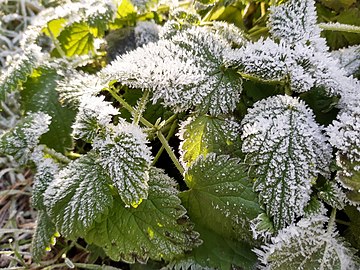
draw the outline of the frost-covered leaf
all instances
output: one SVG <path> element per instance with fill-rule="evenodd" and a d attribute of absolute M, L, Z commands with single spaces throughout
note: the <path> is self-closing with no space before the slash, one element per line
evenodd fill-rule
<path fill-rule="evenodd" d="M 71 126 L 75 115 L 74 111 L 61 105 L 58 99 L 58 94 L 56 90 L 57 82 L 61 77 L 58 74 L 56 69 L 44 66 L 43 66 L 34 71 L 34 72 L 23 85 L 23 90 L 20 92 L 22 107 L 25 112 L 36 112 L 41 111 L 46 113 L 51 116 L 52 121 L 49 127 L 49 131 L 45 135 L 41 137 L 40 143 L 44 144 L 53 149 L 59 152 L 64 153 L 73 146 L 73 141 L 70 135 L 71 133 Z"/>
<path fill-rule="evenodd" d="M 87 230 L 93 225 L 95 220 L 105 213 L 112 206 L 113 200 L 111 193 L 111 180 L 102 166 L 98 162 L 96 153 L 91 152 L 70 163 L 67 167 L 63 169 L 55 176 L 55 180 L 51 182 L 45 193 L 44 199 L 48 214 L 56 225 L 60 233 L 65 237 L 74 238 L 85 235 Z"/>
<path fill-rule="evenodd" d="M 35 262 L 39 262 L 42 258 L 45 252 L 46 248 L 50 247 L 51 239 L 53 237 L 56 232 L 56 230 L 55 226 L 52 221 L 48 216 L 45 211 L 38 211 L 37 222 L 35 232 L 33 236 L 32 243 L 31 248 L 32 246 L 32 257 Z"/>
<path fill-rule="evenodd" d="M 346 195 L 338 185 L 336 182 L 331 181 L 327 181 L 321 188 L 319 192 L 318 193 L 319 198 L 331 206 L 331 207 L 336 208 L 340 210 L 344 208 L 346 199 Z"/>
<path fill-rule="evenodd" d="M 184 270 L 213 270 L 217 269 L 222 270 L 241 269 L 248 270 L 252 270 L 256 264 L 257 258 L 254 252 L 251 250 L 252 246 L 246 243 L 226 238 L 222 235 L 218 234 L 213 231 L 203 228 L 196 227 L 196 230 L 200 232 L 200 237 L 203 241 L 203 244 L 193 249 L 192 252 L 183 257 L 171 262 L 165 269 Z"/>
<path fill-rule="evenodd" d="M 64 29 L 61 33 L 58 38 L 61 47 L 65 54 L 70 57 L 76 55 L 84 55 L 95 52 L 94 43 L 94 36 L 90 28 L 87 24 L 83 23 L 74 23 Z"/>
<path fill-rule="evenodd" d="M 358 46 L 353 46 L 346 48 L 344 48 L 334 51 L 331 53 L 332 57 L 333 57 L 339 61 L 341 67 L 345 69 L 346 73 L 348 76 L 352 75 L 356 76 L 360 76 L 360 45 L 356 45 Z"/>
<path fill-rule="evenodd" d="M 226 237 L 242 240 L 246 240 L 251 241 L 250 224 L 250 220 L 256 217 L 261 211 L 256 194 L 252 190 L 252 181 L 248 178 L 246 166 L 241 164 L 239 159 L 231 159 L 227 156 L 217 156 L 214 154 L 209 154 L 206 158 L 200 157 L 197 160 L 188 170 L 185 175 L 185 181 L 190 190 L 186 191 L 182 193 L 182 200 L 189 213 L 190 218 L 203 226 L 205 226 Z"/>
<path fill-rule="evenodd" d="M 60 168 L 59 164 L 56 163 L 53 159 L 49 157 L 45 157 L 41 147 L 37 147 L 32 155 L 32 159 L 36 165 L 36 172 L 34 176 L 33 182 L 32 195 L 32 202 L 33 206 L 39 210 L 47 210 L 44 204 L 44 196 L 45 192 L 49 185 L 54 179 Z"/>
<path fill-rule="evenodd" d="M 198 233 L 194 232 L 188 219 L 185 215 L 186 211 L 181 205 L 175 187 L 175 182 L 160 170 L 154 168 L 150 170 L 149 191 L 148 198 L 143 200 L 141 204 L 136 208 L 130 207 L 126 207 L 119 197 L 116 198 L 107 218 L 95 223 L 95 225 L 85 238 L 88 243 L 93 243 L 103 248 L 109 257 L 115 260 L 120 260 L 131 263 L 137 261 L 142 262 L 146 262 L 148 258 L 155 260 L 159 260 L 163 259 L 168 261 L 184 253 L 199 244 Z"/>
<path fill-rule="evenodd" d="M 111 177 L 113 183 L 117 189 L 121 198 L 126 205 L 136 207 L 142 200 L 147 198 L 148 192 L 148 181 L 149 177 L 148 172 L 152 157 L 150 149 L 146 144 L 147 143 L 146 136 L 140 128 L 134 125 L 123 122 L 118 125 L 113 127 L 112 131 L 108 130 L 106 134 L 106 138 L 100 137 L 95 140 L 93 146 L 94 150 L 99 153 L 99 162 Z"/>
<path fill-rule="evenodd" d="M 183 163 L 189 166 L 195 161 L 198 156 L 203 155 L 204 157 L 211 152 L 221 154 L 229 154 L 240 148 L 240 126 L 234 119 L 228 118 L 214 117 L 206 115 L 202 115 L 195 118 L 193 117 L 188 118 L 185 122 L 183 122 L 180 128 L 179 136 L 182 141 L 180 145 L 181 153 L 181 159 Z"/>
<path fill-rule="evenodd" d="M 19 164 L 23 165 L 27 164 L 31 157 L 32 152 L 38 144 L 40 136 L 47 132 L 49 128 L 51 116 L 41 112 L 36 113 L 30 113 L 24 117 L 21 121 L 19 121 L 15 127 L 2 135 L 0 138 L 0 152 L 3 154 L 12 156 Z"/>
<path fill-rule="evenodd" d="M 30 45 L 27 49 L 22 56 L 10 65 L 8 69 L 0 76 L 0 100 L 4 101 L 7 94 L 17 89 L 20 84 L 26 81 L 28 76 L 32 73 L 33 69 L 37 66 L 41 57 L 41 51 L 40 53 L 41 48 L 35 45 Z"/>
<path fill-rule="evenodd" d="M 79 110 L 76 116 L 74 124 L 72 125 L 73 131 L 73 135 L 75 139 L 82 139 L 87 142 L 91 143 L 99 133 L 106 133 L 106 126 L 109 125 L 112 119 L 112 116 L 119 114 L 119 111 L 112 106 L 110 102 L 104 101 L 104 97 L 98 97 L 86 95 L 82 97 L 81 102 L 79 106 Z"/>
<path fill-rule="evenodd" d="M 100 79 L 97 75 L 84 73 L 85 72 L 79 72 L 75 70 L 71 70 L 70 72 L 64 72 L 61 77 L 57 82 L 56 89 L 59 94 L 59 99 L 61 103 L 68 105 L 72 107 L 78 107 L 80 103 L 81 97 L 85 95 L 95 95 L 99 93 L 102 89 L 106 87 L 106 85 L 101 83 Z"/>
<path fill-rule="evenodd" d="M 204 28 L 198 27 L 182 31 L 168 40 L 161 40 L 156 43 L 151 43 L 147 45 L 122 56 L 117 59 L 102 72 L 107 81 L 114 79 L 130 87 L 153 90 L 153 101 L 162 100 L 165 105 L 171 107 L 175 111 L 185 111 L 195 107 L 197 112 L 209 112 L 212 116 L 230 112 L 234 110 L 239 99 L 239 95 L 242 90 L 241 79 L 234 70 L 225 68 L 224 63 L 224 53 L 231 48 L 224 39 Z"/>
<path fill-rule="evenodd" d="M 140 47 L 151 42 L 157 42 L 159 39 L 159 26 L 156 24 L 152 22 L 146 21 L 139 21 L 134 29 L 134 31 L 136 46 Z"/>
<path fill-rule="evenodd" d="M 359 265 L 354 256 L 356 251 L 347 244 L 338 234 L 334 225 L 328 225 L 327 231 L 323 226 L 329 219 L 322 215 L 316 215 L 311 217 L 301 219 L 296 225 L 292 225 L 280 231 L 277 237 L 273 237 L 271 243 L 261 247 L 263 250 L 256 250 L 262 265 L 261 269 L 271 269 L 275 270 L 286 269 L 325 269 L 329 270 L 336 269 L 358 269 Z"/>
<path fill-rule="evenodd" d="M 269 23 L 270 32 L 274 37 L 282 40 L 289 44 L 295 44 L 300 42 L 304 44 L 310 43 L 315 46 L 321 51 L 325 51 L 327 50 L 324 39 L 320 38 L 320 29 L 317 25 L 317 16 L 315 8 L 315 0 L 305 0 L 301 1 L 295 0 L 290 0 L 285 3 L 277 6 L 271 6 L 270 10 Z"/>
<path fill-rule="evenodd" d="M 293 222 L 295 218 L 303 214 L 303 209 L 309 200 L 311 191 L 311 184 L 317 177 L 317 173 L 328 174 L 328 168 L 331 157 L 331 147 L 326 143 L 326 139 L 321 131 L 321 127 L 315 122 L 313 114 L 301 100 L 287 96 L 274 96 L 258 102 L 254 104 L 254 108 L 249 109 L 248 113 L 242 121 L 243 131 L 242 137 L 243 141 L 242 151 L 247 154 L 246 162 L 254 166 L 252 170 L 255 178 L 254 189 L 260 193 L 260 201 L 265 204 L 267 213 L 274 219 L 274 225 L 276 230 L 280 229 Z"/>

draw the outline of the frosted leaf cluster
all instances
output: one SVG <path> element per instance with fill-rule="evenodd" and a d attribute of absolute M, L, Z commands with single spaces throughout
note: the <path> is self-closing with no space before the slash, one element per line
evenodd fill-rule
<path fill-rule="evenodd" d="M 292 45 L 301 43 L 305 45 L 305 44 L 309 43 L 315 47 L 320 51 L 325 51 L 327 50 L 324 39 L 320 38 L 320 29 L 317 25 L 317 16 L 315 8 L 315 0 L 304 0 L 300 1 L 296 0 L 289 0 L 284 4 L 270 7 L 270 14 L 268 24 L 271 33 L 273 37 L 282 40 L 287 43 Z"/>
<path fill-rule="evenodd" d="M 44 27 L 48 22 L 59 19 L 65 19 L 67 20 L 64 26 L 69 25 L 76 22 L 86 21 L 90 25 L 95 26 L 101 23 L 102 20 L 107 21 L 111 20 L 117 11 L 117 7 L 112 0 L 96 1 L 98 0 L 82 0 L 78 2 L 68 2 L 62 5 L 60 5 L 54 8 L 49 8 L 45 9 L 36 16 L 32 23 L 32 24 L 36 26 L 40 26 Z"/>
<path fill-rule="evenodd" d="M 101 96 L 100 97 L 84 95 L 81 100 L 78 112 L 76 116 L 74 124 L 72 125 L 73 131 L 73 135 L 75 139 L 82 139 L 88 142 L 92 142 L 99 133 L 100 132 L 105 132 L 106 128 L 111 122 L 113 116 L 119 114 L 119 111 L 112 106 L 110 102 L 103 101 L 105 97 Z"/>
<path fill-rule="evenodd" d="M 146 21 L 140 21 L 142 22 L 138 22 L 136 27 L 135 27 L 134 31 L 136 46 L 139 47 L 151 42 L 157 42 L 159 39 L 159 33 L 160 27 L 156 24 L 152 22 Z"/>
<path fill-rule="evenodd" d="M 78 106 L 82 97 L 86 95 L 88 96 L 97 94 L 104 88 L 107 86 L 101 82 L 97 75 L 89 74 L 81 72 L 76 71 L 66 72 L 59 71 L 59 73 L 63 78 L 57 82 L 56 90 L 58 91 L 59 95 L 59 100 L 63 103 L 72 106 Z"/>
<path fill-rule="evenodd" d="M 112 130 L 106 133 L 105 138 L 97 138 L 93 144 L 93 149 L 99 154 L 99 163 L 109 174 L 115 186 L 118 190 L 120 196 L 126 205 L 131 205 L 135 207 L 144 199 L 147 198 L 148 192 L 148 183 L 149 177 L 148 173 L 150 164 L 152 159 L 150 150 L 147 144 L 146 136 L 139 127 L 124 122 L 112 127 Z"/>
<path fill-rule="evenodd" d="M 222 37 L 230 43 L 232 47 L 241 47 L 247 44 L 248 41 L 245 36 L 241 29 L 240 29 L 233 24 L 230 24 L 226 22 L 214 21 L 213 20 L 211 28 L 210 26 L 211 31 L 217 34 Z"/>
<path fill-rule="evenodd" d="M 173 108 L 175 112 L 185 111 L 195 107 L 198 112 L 208 112 L 213 115 L 231 112 L 235 109 L 242 88 L 241 81 L 236 72 L 230 69 L 225 69 L 223 55 L 231 47 L 222 38 L 202 28 L 197 27 L 180 32 L 170 40 L 161 40 L 156 43 L 151 43 L 119 57 L 103 70 L 103 75 L 107 81 L 115 79 L 122 83 L 135 88 L 148 89 L 153 90 L 153 101 L 162 100 L 165 105 Z"/>
<path fill-rule="evenodd" d="M 262 250 L 254 249 L 259 257 L 261 264 L 260 269 L 297 269 L 301 270 L 312 269 L 325 269 L 329 270 L 336 269 L 358 269 L 359 265 L 354 256 L 356 251 L 340 237 L 337 232 L 335 226 L 329 224 L 327 230 L 323 228 L 328 219 L 325 215 L 314 215 L 310 217 L 301 219 L 296 225 L 294 224 L 280 231 L 277 237 L 273 237 L 270 244 L 262 246 Z"/>
<path fill-rule="evenodd" d="M 247 154 L 246 162 L 253 166 L 253 171 L 256 176 L 254 189 L 260 193 L 260 201 L 264 203 L 268 214 L 274 218 L 274 225 L 276 229 L 282 228 L 291 223 L 299 216 L 303 214 L 303 209 L 310 199 L 311 183 L 320 172 L 326 176 L 329 172 L 328 168 L 331 158 L 331 148 L 321 131 L 321 127 L 316 123 L 312 112 L 299 99 L 288 96 L 274 96 L 260 101 L 254 104 L 254 108 L 249 109 L 247 114 L 242 121 L 243 133 L 241 137 L 243 141 L 242 151 Z"/>
<path fill-rule="evenodd" d="M 37 145 L 38 145 L 40 136 L 45 133 L 49 130 L 50 121 L 51 117 L 47 114 L 40 112 L 28 114 L 25 118 L 18 122 L 16 126 L 12 129 L 5 133 L 0 137 L 0 152 L 4 154 L 13 156 L 16 161 L 21 165 L 25 165 L 31 158 L 32 153 Z"/>
<path fill-rule="evenodd" d="M 112 200 L 110 185 L 111 182 L 109 177 L 98 162 L 95 153 L 89 153 L 72 162 L 58 173 L 47 189 L 44 196 L 46 208 L 49 215 L 53 220 L 60 232 L 66 237 L 77 237 L 83 234 L 106 209 L 112 205 Z"/>

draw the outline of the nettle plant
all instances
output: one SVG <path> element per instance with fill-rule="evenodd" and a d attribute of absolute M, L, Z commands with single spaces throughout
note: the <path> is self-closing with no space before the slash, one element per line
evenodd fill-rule
<path fill-rule="evenodd" d="M 314 0 L 290 0 L 270 7 L 268 19 L 269 37 L 252 40 L 240 29 L 229 23 L 209 20 L 210 15 L 227 3 L 197 3 L 199 14 L 188 1 L 175 8 L 161 5 L 152 11 L 142 2 L 137 10 L 130 2 L 82 1 L 46 9 L 39 14 L 24 36 L 22 47 L 23 53 L 1 76 L 0 94 L 2 101 L 9 93 L 19 91 L 23 115 L 14 128 L 3 134 L 0 141 L 1 152 L 12 157 L 21 165 L 34 167 L 33 205 L 38 211 L 37 226 L 33 241 L 33 259 L 39 262 L 56 235 L 75 240 L 82 237 L 89 245 L 99 246 L 112 260 L 130 263 L 145 263 L 150 259 L 169 269 L 255 269 L 359 269 L 356 241 L 350 244 L 338 231 L 336 215 L 348 218 L 346 233 L 348 239 L 360 237 L 357 233 L 360 205 L 360 83 L 352 74 L 356 69 L 356 47 L 330 54 L 320 27 L 358 31 L 357 27 L 338 25 L 318 25 Z"/>

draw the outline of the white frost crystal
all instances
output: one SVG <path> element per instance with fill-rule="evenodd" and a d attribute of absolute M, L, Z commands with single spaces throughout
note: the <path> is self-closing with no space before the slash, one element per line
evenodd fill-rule
<path fill-rule="evenodd" d="M 196 107 L 197 111 L 205 112 L 209 111 L 211 115 L 216 115 L 230 112 L 235 109 L 241 90 L 241 80 L 234 70 L 225 69 L 223 56 L 230 47 L 224 39 L 203 28 L 195 27 L 179 33 L 170 40 L 161 40 L 156 43 L 151 43 L 118 58 L 102 72 L 106 80 L 115 79 L 122 83 L 135 88 L 149 89 L 153 90 L 153 101 L 162 100 L 165 105 L 171 107 L 178 112 L 187 110 Z"/>
<path fill-rule="evenodd" d="M 254 104 L 254 108 L 249 109 L 247 114 L 242 121 L 243 131 L 242 137 L 243 141 L 242 151 L 247 154 L 246 162 L 253 166 L 256 177 L 254 185 L 255 190 L 260 192 L 260 201 L 264 203 L 268 214 L 274 218 L 275 229 L 283 228 L 286 224 L 290 224 L 299 216 L 303 214 L 303 209 L 310 198 L 312 180 L 317 178 L 318 172 L 328 176 L 331 156 L 331 148 L 322 132 L 321 128 L 315 121 L 313 113 L 305 106 L 304 102 L 290 96 L 273 96 Z"/>
<path fill-rule="evenodd" d="M 110 176 L 122 199 L 126 205 L 131 205 L 135 207 L 144 199 L 146 199 L 148 194 L 148 183 L 149 177 L 148 173 L 152 159 L 150 150 L 147 144 L 146 136 L 140 128 L 134 125 L 125 122 L 111 128 L 113 129 L 107 133 L 105 139 L 101 138 L 94 141 L 93 147 L 99 156 L 99 163 L 103 166 Z"/>
<path fill-rule="evenodd" d="M 335 226 L 329 224 L 327 230 L 324 227 L 324 223 L 328 222 L 328 218 L 323 215 L 315 215 L 308 218 L 301 219 L 296 225 L 294 224 L 280 231 L 277 237 L 273 237 L 270 243 L 262 246 L 262 250 L 256 249 L 255 250 L 259 257 L 261 264 L 260 269 L 270 269 L 274 270 L 287 269 L 297 269 L 301 270 L 314 269 L 324 269 L 328 270 L 337 269 L 346 270 L 359 269 L 359 265 L 356 260 L 354 255 L 356 251 L 343 241 L 336 230 Z"/>
<path fill-rule="evenodd" d="M 73 136 L 77 139 L 83 139 L 91 143 L 101 130 L 105 130 L 106 126 L 109 125 L 112 119 L 112 116 L 119 114 L 119 111 L 112 106 L 110 102 L 104 101 L 104 97 L 86 96 L 86 95 L 82 97 L 78 112 L 76 116 L 75 121 L 72 127 L 73 129 Z"/>

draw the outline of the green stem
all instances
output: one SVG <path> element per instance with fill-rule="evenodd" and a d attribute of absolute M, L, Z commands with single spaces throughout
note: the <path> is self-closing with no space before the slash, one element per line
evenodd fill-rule
<path fill-rule="evenodd" d="M 49 27 L 47 27 L 47 29 L 50 35 L 51 39 L 57 50 L 62 58 L 66 58 L 66 54 L 65 53 L 62 49 L 58 41 L 54 35 Z"/>
<path fill-rule="evenodd" d="M 338 23 L 321 23 L 317 25 L 323 30 L 334 31 L 347 32 L 352 33 L 356 33 L 360 34 L 360 27 L 358 26 L 351 25 Z"/>
<path fill-rule="evenodd" d="M 336 223 L 348 226 L 352 225 L 350 224 L 352 223 L 348 222 L 342 220 L 336 219 L 335 221 Z"/>
<path fill-rule="evenodd" d="M 330 216 L 329 223 L 328 221 L 327 233 L 331 233 L 333 230 L 334 224 L 335 226 L 336 214 L 336 208 L 333 208 Z"/>
<path fill-rule="evenodd" d="M 184 169 L 181 165 L 171 148 L 168 143 L 168 142 L 164 136 L 161 131 L 157 131 L 157 135 L 158 137 L 165 149 L 168 154 L 176 167 L 183 176 L 184 173 Z"/>
<path fill-rule="evenodd" d="M 106 269 L 101 265 L 92 264 L 80 263 L 73 263 L 74 266 L 79 268 L 86 269 L 95 270 L 99 270 Z M 69 266 L 65 263 L 58 263 L 60 264 L 56 264 L 43 268 L 45 270 L 49 270 L 57 268 L 66 268 Z M 118 268 L 114 268 L 112 269 L 116 269 Z M 110 266 L 109 269 L 111 269 Z"/>
<path fill-rule="evenodd" d="M 149 91 L 147 90 L 145 90 L 141 99 L 134 114 L 133 124 L 138 125 L 141 117 L 146 107 L 147 102 L 149 98 Z"/>
<path fill-rule="evenodd" d="M 108 91 L 112 96 L 114 98 L 126 109 L 133 115 L 136 113 L 135 109 L 130 105 L 121 97 L 113 90 L 109 88 L 108 87 Z M 149 128 L 153 128 L 154 126 L 147 120 L 141 116 L 139 117 L 139 121 L 147 127 Z"/>
<path fill-rule="evenodd" d="M 166 139 L 168 142 L 170 138 L 174 135 L 177 125 L 177 121 L 174 121 L 166 137 Z M 160 157 L 163 152 L 163 150 L 166 148 L 162 145 L 158 152 L 157 153 L 152 163 L 153 167 L 154 166 Z M 169 117 L 168 121 L 170 119 Z"/>
<path fill-rule="evenodd" d="M 49 155 L 59 161 L 66 164 L 70 163 L 71 161 L 70 159 L 60 153 L 59 153 L 52 149 L 45 146 L 43 148 L 44 153 Z"/>

